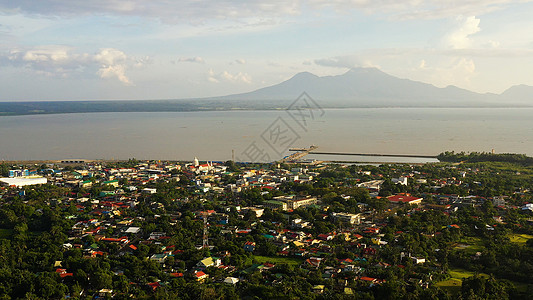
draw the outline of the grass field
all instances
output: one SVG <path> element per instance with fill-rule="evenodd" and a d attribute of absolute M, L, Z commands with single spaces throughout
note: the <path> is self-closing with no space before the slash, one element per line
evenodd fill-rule
<path fill-rule="evenodd" d="M 301 264 L 303 260 L 302 259 L 283 257 L 276 257 L 258 256 L 254 256 L 252 261 L 259 263 L 265 263 L 267 262 L 275 264 L 284 264 L 295 265 L 299 265 Z"/>
<path fill-rule="evenodd" d="M 437 286 L 447 291 L 452 294 L 456 294 L 460 291 L 462 284 L 462 279 L 474 276 L 476 274 L 473 272 L 462 269 L 456 269 L 451 269 L 448 273 L 451 277 L 450 279 L 436 283 L 436 287 Z M 483 273 L 479 274 L 484 277 L 488 277 L 488 275 Z"/>
<path fill-rule="evenodd" d="M 0 229 L 0 239 L 9 239 L 11 237 L 12 233 L 13 230 L 11 229 Z"/>
<path fill-rule="evenodd" d="M 462 280 L 454 278 L 452 278 L 447 280 L 436 283 L 436 286 L 450 293 L 451 294 L 456 294 L 460 292 L 462 284 Z"/>
<path fill-rule="evenodd" d="M 521 244 L 525 244 L 529 239 L 533 239 L 533 235 L 523 234 L 514 234 L 514 233 L 509 235 L 509 238 L 511 242 Z"/>
<path fill-rule="evenodd" d="M 461 249 L 467 251 L 468 254 L 472 255 L 476 253 L 477 252 L 482 252 L 483 250 L 483 244 L 480 238 L 474 237 L 463 237 L 455 247 L 455 249 Z"/>

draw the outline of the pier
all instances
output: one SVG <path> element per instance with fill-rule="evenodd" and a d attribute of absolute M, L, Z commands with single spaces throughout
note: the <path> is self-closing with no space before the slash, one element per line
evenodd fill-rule
<path fill-rule="evenodd" d="M 437 155 L 423 155 L 401 154 L 387 154 L 365 153 L 352 153 L 332 152 L 328 152 L 316 151 L 318 152 L 313 151 L 309 151 L 308 154 L 327 155 L 339 155 L 354 156 L 358 156 L 379 157 L 395 157 L 416 158 L 428 158 L 437 159 Z"/>

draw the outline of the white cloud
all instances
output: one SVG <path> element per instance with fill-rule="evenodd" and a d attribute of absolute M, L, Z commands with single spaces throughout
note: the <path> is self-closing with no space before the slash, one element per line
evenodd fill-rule
<path fill-rule="evenodd" d="M 166 0 L 93 0 L 89 1 L 81 0 L 42 0 L 38 1 L 28 0 L 0 0 L 0 13 L 9 14 L 26 14 L 48 16 L 63 16 L 72 17 L 82 15 L 115 15 L 138 16 L 159 19 L 167 23 L 190 23 L 196 25 L 200 25 L 207 21 L 215 19 L 228 20 L 246 19 L 252 17 L 263 18 L 264 22 L 269 22 L 265 18 L 275 17 L 279 15 L 290 15 L 299 13 L 299 3 L 279 0 L 273 0 L 266 2 L 259 0 L 250 0 L 245 2 L 234 0 L 217 1 L 197 0 L 170 1 Z"/>
<path fill-rule="evenodd" d="M 437 61 L 429 62 L 424 59 L 421 60 L 416 68 L 410 71 L 410 73 L 408 77 L 425 82 L 428 82 L 440 87 L 444 87 L 449 85 L 453 85 L 465 88 L 470 88 L 472 79 L 477 75 L 476 66 L 473 60 L 468 58 L 455 58 L 444 60 L 440 59 Z"/>
<path fill-rule="evenodd" d="M 211 68 L 208 72 L 208 81 L 215 83 L 218 83 L 219 81 L 216 77 L 215 73 Z"/>
<path fill-rule="evenodd" d="M 208 72 L 208 81 L 216 83 L 223 82 L 242 83 L 251 84 L 252 82 L 252 78 L 249 74 L 240 72 L 233 74 L 227 71 L 219 72 L 221 73 L 215 73 L 211 68 Z"/>
<path fill-rule="evenodd" d="M 244 59 L 237 59 L 234 61 L 238 64 L 242 64 L 242 65 L 246 64 L 246 60 Z"/>
<path fill-rule="evenodd" d="M 38 1 L 30 0 L 0 0 L 0 13 L 7 14 L 26 14 L 48 16 L 110 15 L 122 15 L 155 18 L 168 23 L 187 23 L 199 25 L 214 19 L 223 20 L 235 20 L 256 19 L 253 23 L 271 23 L 271 20 L 283 15 L 299 15 L 306 9 L 317 10 L 325 8 L 331 8 L 340 13 L 345 13 L 351 10 L 358 10 L 369 14 L 386 15 L 403 19 L 416 19 L 445 18 L 460 15 L 479 15 L 503 8 L 516 2 L 512 0 L 450 0 L 446 1 L 438 0 L 308 0 L 294 1 L 272 0 L 268 1 L 254 0 L 243 1 L 237 0 L 212 1 L 204 0 L 184 0 L 180 1 L 154 0 L 149 1 L 143 0 L 43 0 Z M 522 0 L 519 2 L 529 2 L 532 0 Z"/>
<path fill-rule="evenodd" d="M 198 56 L 194 57 L 190 57 L 184 58 L 186 57 L 180 57 L 178 60 L 178 62 L 190 62 L 204 64 L 205 62 L 205 60 L 201 57 Z"/>
<path fill-rule="evenodd" d="M 119 50 L 111 48 L 106 48 L 99 50 L 101 51 L 94 56 L 95 61 L 101 65 L 97 73 L 102 78 L 117 78 L 121 82 L 126 85 L 133 85 L 129 78 L 125 74 L 126 65 L 128 61 L 128 58 L 125 53 Z"/>
<path fill-rule="evenodd" d="M 445 36 L 445 41 L 446 45 L 454 49 L 463 49 L 471 47 L 472 43 L 470 36 L 473 35 L 481 30 L 479 26 L 481 20 L 474 16 L 464 17 L 456 17 L 458 24 L 450 33 Z"/>
<path fill-rule="evenodd" d="M 71 73 L 77 72 L 90 62 L 90 56 L 86 54 L 78 54 L 72 53 L 72 48 L 70 47 L 57 45 L 45 45 L 29 49 L 11 49 L 7 55 L 3 55 L 3 61 L 8 64 L 16 66 L 21 66 L 47 76 L 52 76 L 56 75 L 62 77 L 66 76 Z"/>
<path fill-rule="evenodd" d="M 104 65 L 109 65 L 124 64 L 127 59 L 127 57 L 125 53 L 119 50 L 112 48 L 103 48 L 105 49 L 100 49 L 99 53 L 97 53 L 94 57 L 95 61 Z"/>
<path fill-rule="evenodd" d="M 21 66 L 33 71 L 37 74 L 51 76 L 67 77 L 76 74 L 82 74 L 86 69 L 97 68 L 96 74 L 105 79 L 111 78 L 115 78 L 126 85 L 132 85 L 131 81 L 126 75 L 126 69 L 130 67 L 139 67 L 147 64 L 151 62 L 150 57 L 136 58 L 127 56 L 124 52 L 113 48 L 106 48 L 100 49 L 96 54 L 80 53 L 76 53 L 73 48 L 59 45 L 46 45 L 28 49 L 13 49 L 6 55 L 0 55 L 1 60 L 13 66 Z"/>
<path fill-rule="evenodd" d="M 369 58 L 363 58 L 363 56 L 357 55 L 348 55 L 346 56 L 340 56 L 331 58 L 319 59 L 314 60 L 314 64 L 321 66 L 339 68 L 348 68 L 348 69 L 352 68 L 363 67 L 367 68 L 372 67 L 379 68 L 379 66 L 371 61 Z"/>
<path fill-rule="evenodd" d="M 125 74 L 125 67 L 122 65 L 107 65 L 100 68 L 97 73 L 102 78 L 112 78 L 116 77 L 119 81 L 126 85 L 133 85 L 129 79 Z"/>
<path fill-rule="evenodd" d="M 453 17 L 459 15 L 480 15 L 497 10 L 505 8 L 507 6 L 516 2 L 512 0 L 450 0 L 446 1 L 438 0 L 345 0 L 309 0 L 310 5 L 317 8 L 330 7 L 340 13 L 344 13 L 350 10 L 358 10 L 370 14 L 387 15 L 397 19 L 436 19 Z M 519 2 L 531 2 L 531 0 L 522 0 Z"/>

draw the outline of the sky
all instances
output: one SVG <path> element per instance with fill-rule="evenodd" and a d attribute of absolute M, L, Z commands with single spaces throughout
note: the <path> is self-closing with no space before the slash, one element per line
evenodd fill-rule
<path fill-rule="evenodd" d="M 218 96 L 245 92 L 276 84 L 304 71 L 321 76 L 341 74 L 354 67 L 374 67 L 394 76 L 429 83 L 439 87 L 452 85 L 482 93 L 501 93 L 515 84 L 533 85 L 533 0 L 514 1 L 502 0 L 320 0 L 285 1 L 231 0 L 208 1 L 202 0 L 38 0 L 0 0 L 0 101 L 160 99 L 176 99 Z"/>

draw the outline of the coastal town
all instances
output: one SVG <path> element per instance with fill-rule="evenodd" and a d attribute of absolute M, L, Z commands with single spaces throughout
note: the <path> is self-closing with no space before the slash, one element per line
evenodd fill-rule
<path fill-rule="evenodd" d="M 150 161 L 64 161 L 36 164 L 2 163 L 0 195 L 0 297 L 34 299 L 127 299 L 131 298 L 194 299 L 278 298 L 295 299 L 393 299 L 409 297 L 432 299 L 481 299 L 531 298 L 533 271 L 533 167 L 504 162 L 479 162 L 365 165 L 341 163 L 278 163 L 264 164 L 200 161 L 196 158 L 190 162 Z"/>

